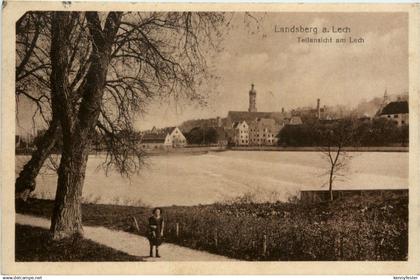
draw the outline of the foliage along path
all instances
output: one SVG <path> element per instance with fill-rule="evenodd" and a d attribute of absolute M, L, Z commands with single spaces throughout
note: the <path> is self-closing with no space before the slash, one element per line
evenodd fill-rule
<path fill-rule="evenodd" d="M 149 245 L 148 241 L 145 237 L 138 235 L 121 231 L 112 230 L 102 227 L 96 227 L 84 226 L 84 238 L 91 240 L 98 243 L 134 256 L 138 256 L 143 257 L 145 261 L 231 261 L 233 260 L 226 257 L 192 249 L 167 243 L 160 246 L 159 251 L 161 258 L 152 258 L 148 257 L 149 249 Z M 18 224 L 44 228 L 49 229 L 50 225 L 50 220 L 28 215 L 16 214 L 16 223 Z"/>

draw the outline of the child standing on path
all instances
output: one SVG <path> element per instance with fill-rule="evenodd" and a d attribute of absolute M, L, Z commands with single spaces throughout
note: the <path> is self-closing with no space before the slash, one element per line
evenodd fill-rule
<path fill-rule="evenodd" d="M 160 259 L 158 248 L 162 243 L 163 234 L 164 228 L 164 221 L 162 216 L 161 215 L 162 211 L 160 208 L 156 208 L 153 210 L 153 214 L 149 219 L 149 233 L 148 237 L 150 246 L 150 257 L 153 257 L 153 246 L 155 246 L 155 256 Z"/>

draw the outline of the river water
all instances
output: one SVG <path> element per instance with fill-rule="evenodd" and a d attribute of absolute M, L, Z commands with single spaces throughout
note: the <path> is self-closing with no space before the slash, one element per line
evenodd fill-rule
<path fill-rule="evenodd" d="M 187 154 L 152 156 L 147 159 L 147 163 L 139 174 L 133 175 L 130 179 L 122 177 L 117 172 L 111 172 L 107 175 L 98 166 L 103 160 L 103 156 L 90 156 L 83 193 L 85 202 L 128 205 L 141 205 L 156 206 L 205 204 L 229 200 L 246 195 L 257 202 L 268 201 L 286 201 L 303 189 L 327 189 L 325 184 L 329 178 L 325 175 L 328 165 L 319 152 L 270 152 L 248 151 L 226 151 L 197 155 Z M 351 153 L 348 169 L 343 172 L 345 176 L 335 183 L 335 189 L 386 188 L 408 188 L 408 153 L 380 152 Z M 53 172 L 44 169 L 41 175 L 37 179 L 37 188 L 33 195 L 40 198 L 54 198 L 57 178 Z M 16 162 L 16 173 L 28 158 L 28 157 L 18 156 Z"/>

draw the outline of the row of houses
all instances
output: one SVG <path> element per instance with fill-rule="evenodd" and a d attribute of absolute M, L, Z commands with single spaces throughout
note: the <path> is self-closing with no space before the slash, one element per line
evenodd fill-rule
<path fill-rule="evenodd" d="M 234 130 L 234 144 L 239 146 L 250 145 L 259 145 L 257 146 L 266 145 L 273 145 L 277 143 L 277 135 L 280 130 L 280 126 L 276 125 L 275 121 L 272 119 L 257 119 L 249 124 L 245 121 L 243 121 L 235 125 Z"/>
<path fill-rule="evenodd" d="M 278 139 L 277 137 L 281 129 L 287 124 L 302 124 L 301 117 L 287 112 L 283 109 L 279 112 L 257 112 L 256 103 L 257 94 L 253 84 L 249 92 L 249 93 L 249 107 L 248 111 L 229 111 L 224 124 L 226 130 L 233 129 L 233 137 L 230 138 L 232 144 L 239 146 L 272 146 L 277 144 Z"/>
<path fill-rule="evenodd" d="M 214 127 L 216 134 L 216 138 L 214 144 L 225 146 L 229 144 L 231 145 L 244 146 L 253 145 L 262 146 L 266 145 L 271 146 L 277 144 L 277 136 L 280 130 L 283 126 L 277 124 L 274 119 L 262 118 L 258 118 L 248 123 L 247 121 L 237 122 L 233 124 L 231 128 L 221 127 Z M 184 147 L 189 144 L 185 136 L 178 127 L 168 127 L 170 128 L 158 129 L 154 128 L 150 131 L 142 132 L 139 144 L 143 149 L 150 150 L 155 150 Z"/>
<path fill-rule="evenodd" d="M 277 144 L 278 140 L 278 135 L 281 129 L 286 125 L 298 125 L 302 124 L 302 119 L 298 116 L 293 116 L 289 118 L 284 118 L 281 123 L 272 118 L 257 118 L 251 121 L 243 120 L 234 124 L 233 129 L 233 138 L 231 143 L 238 146 L 272 146 Z"/>
<path fill-rule="evenodd" d="M 216 131 L 217 138 L 214 143 L 219 145 L 254 146 L 271 146 L 276 145 L 278 141 L 277 137 L 281 129 L 286 125 L 297 125 L 302 124 L 301 116 L 295 112 L 287 112 L 283 109 L 279 112 L 258 112 L 256 105 L 257 94 L 254 85 L 252 85 L 249 94 L 249 106 L 248 111 L 229 111 L 226 118 L 220 118 L 197 120 L 189 120 L 180 125 L 181 129 L 173 127 L 161 130 L 154 129 L 145 133 L 142 138 L 141 145 L 147 149 L 165 147 L 181 147 L 187 145 L 187 141 L 181 130 L 188 132 L 199 127 L 208 129 L 212 128 Z M 318 101 L 315 115 L 319 117 L 322 112 L 319 100 Z"/>
<path fill-rule="evenodd" d="M 317 103 L 315 108 L 300 108 L 287 112 L 283 109 L 279 112 L 257 112 L 256 103 L 257 94 L 252 84 L 249 94 L 249 106 L 248 111 L 229 111 L 226 118 L 222 118 L 218 117 L 213 119 L 191 120 L 185 122 L 179 127 L 172 127 L 161 129 L 154 128 L 150 131 L 142 132 L 141 146 L 146 149 L 156 149 L 172 147 L 183 147 L 187 145 L 187 140 L 182 131 L 187 132 L 199 128 L 214 129 L 216 132 L 215 144 L 222 145 L 251 146 L 270 146 L 277 145 L 279 131 L 286 125 L 301 125 L 304 121 L 315 120 L 326 121 L 336 119 L 330 113 L 325 106 L 321 108 L 320 99 L 317 99 Z M 399 101 L 389 102 L 384 104 L 377 113 L 376 118 L 385 118 L 390 119 L 396 122 L 398 126 L 408 125 L 408 101 L 397 100 Z"/>
<path fill-rule="evenodd" d="M 250 107 L 248 111 L 229 111 L 226 118 L 219 118 L 187 121 L 179 127 L 169 127 L 161 129 L 154 128 L 148 131 L 144 131 L 138 134 L 136 138 L 141 148 L 148 150 L 164 150 L 172 148 L 178 148 L 193 144 L 203 144 L 203 143 L 188 142 L 184 132 L 190 132 L 194 129 L 201 128 L 199 134 L 205 133 L 206 129 L 213 129 L 213 137 L 211 142 L 207 141 L 205 144 L 213 144 L 221 146 L 231 145 L 240 146 L 272 146 L 277 145 L 279 133 L 284 126 L 289 125 L 299 125 L 303 124 L 303 120 L 316 119 L 323 121 L 327 121 L 331 120 L 328 116 L 325 107 L 321 109 L 319 98 L 317 101 L 317 109 L 295 110 L 286 113 L 282 108 L 281 112 L 258 112 L 256 108 L 256 93 L 254 87 L 250 92 Z M 395 122 L 399 127 L 404 126 L 409 124 L 409 111 L 408 100 L 399 100 L 385 102 L 377 112 L 374 118 L 384 118 Z M 34 148 L 33 139 L 26 138 L 16 135 L 16 149 L 26 150 Z M 100 140 L 93 143 L 94 149 L 98 150 L 102 150 L 106 148 L 104 144 Z M 41 135 L 46 131 L 38 131 L 37 135 Z M 365 119 L 371 120 L 370 116 Z"/>
<path fill-rule="evenodd" d="M 254 146 L 264 146 L 266 145 L 271 146 L 277 144 L 277 136 L 283 126 L 284 125 L 277 124 L 274 119 L 266 118 L 258 118 L 248 123 L 248 122 L 244 120 L 234 125 L 233 130 L 233 140 L 231 143 L 238 146 L 246 146 L 250 145 Z"/>

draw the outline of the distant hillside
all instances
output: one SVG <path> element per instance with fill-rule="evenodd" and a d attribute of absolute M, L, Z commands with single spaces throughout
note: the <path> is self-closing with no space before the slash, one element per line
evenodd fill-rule
<path fill-rule="evenodd" d="M 374 117 L 377 112 L 381 109 L 381 106 L 383 102 L 383 97 L 376 97 L 368 101 L 363 101 L 357 105 L 353 111 L 357 116 L 365 116 Z M 390 95 L 389 94 L 387 103 L 398 100 L 408 100 L 408 96 L 407 92 L 402 94 L 396 94 Z"/>
<path fill-rule="evenodd" d="M 214 118 L 211 118 L 207 119 L 196 119 L 184 121 L 179 127 L 179 129 L 184 133 L 186 133 L 190 132 L 193 128 L 198 127 L 217 127 L 219 122 L 221 122 L 224 120 L 222 119 Z"/>

